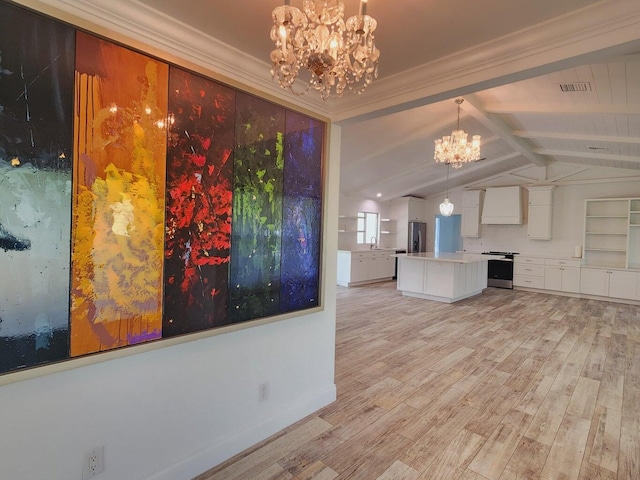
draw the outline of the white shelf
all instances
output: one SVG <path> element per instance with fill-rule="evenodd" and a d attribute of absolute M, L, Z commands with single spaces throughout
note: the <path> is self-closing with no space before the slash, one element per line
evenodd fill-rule
<path fill-rule="evenodd" d="M 586 246 L 585 251 L 592 251 L 607 252 L 611 252 L 626 253 L 626 249 L 618 249 L 598 248 L 591 248 L 587 247 Z"/>

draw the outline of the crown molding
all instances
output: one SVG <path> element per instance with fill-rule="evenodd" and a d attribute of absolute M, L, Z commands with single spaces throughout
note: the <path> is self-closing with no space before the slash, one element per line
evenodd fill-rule
<path fill-rule="evenodd" d="M 259 60 L 192 27 L 168 16 L 136 0 L 39 0 L 39 2 L 145 44 L 214 72 L 219 75 L 258 90 L 286 102 L 312 111 L 329 118 L 329 112 L 325 103 L 311 95 L 302 97 L 293 95 L 282 88 L 271 79 L 269 63 Z M 19 2 L 29 6 L 31 2 L 23 0 Z"/>

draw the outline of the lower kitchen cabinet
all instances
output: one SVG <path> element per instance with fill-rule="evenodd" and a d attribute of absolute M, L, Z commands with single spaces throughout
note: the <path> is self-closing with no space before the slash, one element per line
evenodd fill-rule
<path fill-rule="evenodd" d="M 545 289 L 569 293 L 580 293 L 581 272 L 580 269 L 580 260 L 549 259 L 545 259 Z"/>
<path fill-rule="evenodd" d="M 392 250 L 377 250 L 373 251 L 354 252 L 348 251 L 338 251 L 337 285 L 348 286 L 359 284 L 369 283 L 391 279 L 395 273 L 395 258 L 390 256 L 395 252 Z"/>
<path fill-rule="evenodd" d="M 514 272 L 513 283 L 514 287 L 522 287 L 540 289 L 545 289 L 545 259 L 537 257 L 517 256 L 514 259 Z"/>
<path fill-rule="evenodd" d="M 550 258 L 519 256 L 515 258 L 514 273 L 514 286 L 533 288 L 543 290 L 550 290 L 558 292 L 573 293 L 580 293 L 581 272 L 580 265 L 580 260 L 556 258 Z"/>
<path fill-rule="evenodd" d="M 580 267 L 571 267 L 545 266 L 545 289 L 571 293 L 580 293 Z"/>
<path fill-rule="evenodd" d="M 606 269 L 581 268 L 581 286 L 580 290 L 581 294 L 633 300 L 640 300 L 639 284 L 640 280 L 640 273 L 634 272 Z"/>

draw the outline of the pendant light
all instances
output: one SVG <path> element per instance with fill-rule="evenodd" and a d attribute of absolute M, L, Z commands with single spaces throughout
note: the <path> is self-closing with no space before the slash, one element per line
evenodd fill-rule
<path fill-rule="evenodd" d="M 449 167 L 451 165 L 447 162 L 446 190 L 446 196 L 443 202 L 439 206 L 439 208 L 441 215 L 446 217 L 451 216 L 454 210 L 454 204 L 450 202 L 448 192 Z"/>

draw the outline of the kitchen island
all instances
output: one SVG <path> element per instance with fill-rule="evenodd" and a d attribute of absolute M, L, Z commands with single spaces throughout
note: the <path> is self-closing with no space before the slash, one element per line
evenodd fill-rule
<path fill-rule="evenodd" d="M 493 258 L 504 258 L 500 256 L 459 253 L 443 253 L 424 252 L 420 253 L 398 254 L 398 274 L 397 289 L 401 291 L 403 295 L 448 303 L 452 303 L 481 293 L 487 287 L 488 261 Z"/>

